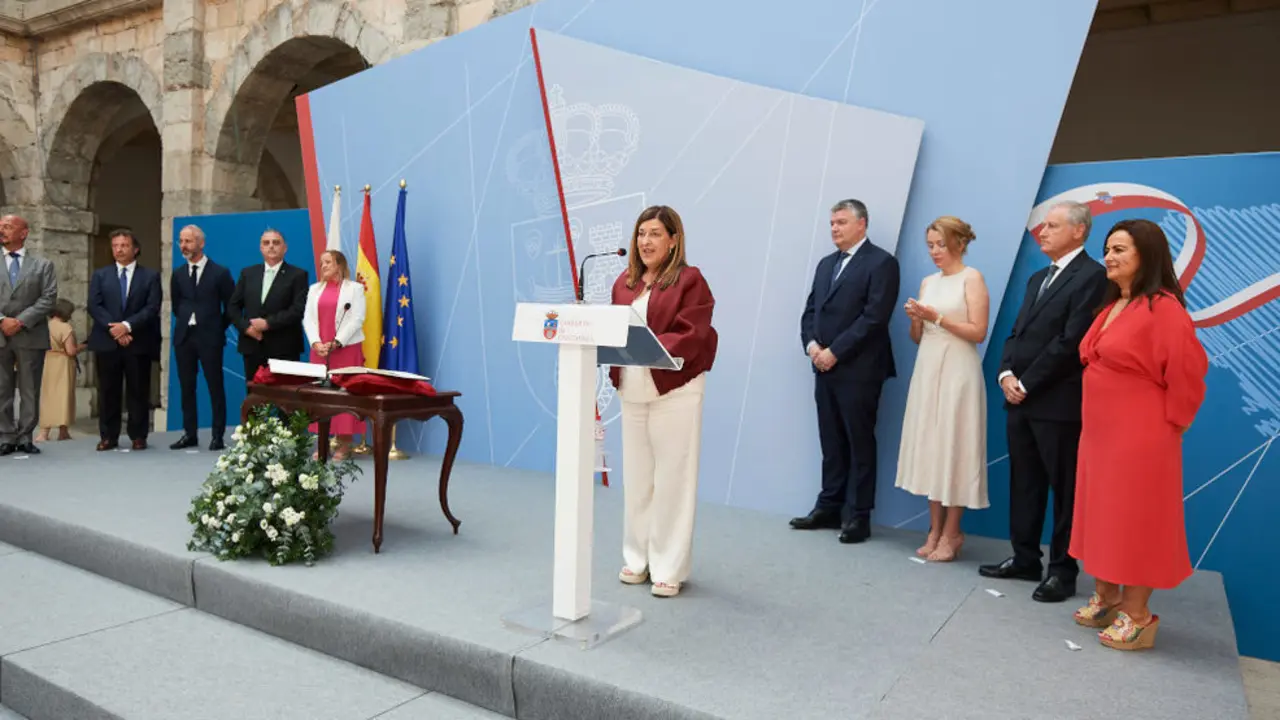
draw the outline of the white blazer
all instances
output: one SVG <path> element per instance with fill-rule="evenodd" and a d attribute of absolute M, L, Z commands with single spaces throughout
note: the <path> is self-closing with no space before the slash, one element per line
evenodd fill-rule
<path fill-rule="evenodd" d="M 341 283 L 335 318 L 339 323 L 336 328 L 335 340 L 344 347 L 362 343 L 364 338 L 363 329 L 366 313 L 366 304 L 363 285 L 347 279 Z M 325 283 L 321 281 L 311 285 L 308 292 L 303 321 L 304 330 L 309 340 L 308 347 L 316 343 L 323 342 L 320 337 L 318 315 L 318 307 L 319 299 L 325 288 Z M 349 310 L 342 310 L 347 303 L 351 305 Z"/>

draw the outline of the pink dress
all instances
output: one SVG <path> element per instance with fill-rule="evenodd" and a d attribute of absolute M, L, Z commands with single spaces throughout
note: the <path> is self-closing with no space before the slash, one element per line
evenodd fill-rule
<path fill-rule="evenodd" d="M 321 343 L 331 342 L 335 338 L 339 296 L 341 285 L 336 283 L 328 283 L 318 299 L 317 316 Z M 330 354 L 329 361 L 331 369 L 364 366 L 363 350 L 361 343 L 334 349 Z M 364 422 L 349 414 L 342 414 L 332 418 L 330 422 L 330 435 L 345 435 L 366 433 L 366 427 Z M 322 364 L 326 361 L 313 348 L 310 352 L 309 362 Z M 318 425 L 312 424 L 310 430 L 318 433 Z"/>

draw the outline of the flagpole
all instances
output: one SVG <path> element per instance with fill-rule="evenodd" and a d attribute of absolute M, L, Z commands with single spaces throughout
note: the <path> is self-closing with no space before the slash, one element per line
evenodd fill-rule
<path fill-rule="evenodd" d="M 359 455 L 366 455 L 371 453 L 371 447 L 366 440 L 371 434 L 369 422 L 365 422 L 366 427 L 365 431 L 361 436 L 361 440 L 359 444 L 352 448 L 353 453 Z M 364 187 L 364 192 L 367 196 L 371 190 L 371 186 L 367 184 Z"/>
<path fill-rule="evenodd" d="M 397 448 L 396 443 L 397 426 L 393 425 L 391 437 L 391 447 L 388 458 L 395 461 L 404 460 L 409 459 L 409 454 L 404 451 Z M 402 191 L 406 190 L 407 184 L 405 180 L 401 179 L 399 185 Z"/>

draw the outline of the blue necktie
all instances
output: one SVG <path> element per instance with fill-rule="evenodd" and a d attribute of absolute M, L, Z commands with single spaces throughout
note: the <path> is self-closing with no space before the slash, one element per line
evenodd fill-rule
<path fill-rule="evenodd" d="M 834 286 L 849 255 L 843 252 L 837 256 L 831 280 L 831 285 Z"/>
<path fill-rule="evenodd" d="M 124 308 L 127 302 L 128 287 L 127 268 L 122 268 L 119 277 L 119 281 L 122 309 Z"/>
<path fill-rule="evenodd" d="M 9 253 L 12 260 L 8 272 L 9 281 L 11 288 L 16 286 L 20 271 L 20 263 L 21 257 L 16 251 Z"/>

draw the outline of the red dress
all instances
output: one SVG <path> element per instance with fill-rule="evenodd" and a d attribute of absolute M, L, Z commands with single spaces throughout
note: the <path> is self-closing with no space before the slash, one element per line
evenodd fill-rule
<path fill-rule="evenodd" d="M 1208 359 L 1185 309 L 1171 296 L 1159 295 L 1150 306 L 1146 297 L 1133 301 L 1103 330 L 1112 305 L 1101 311 L 1079 347 L 1085 369 L 1083 379 L 1082 433 L 1079 448 L 1073 524 L 1069 554 L 1083 562 L 1085 572 L 1106 582 L 1163 589 L 1175 588 L 1192 573 L 1184 522 L 1181 429 L 1190 426 L 1204 398 Z"/>
<path fill-rule="evenodd" d="M 317 301 L 317 319 L 321 343 L 327 343 L 335 339 L 339 297 L 341 288 L 340 284 L 328 282 Z M 361 343 L 334 349 L 330 354 L 329 360 L 331 369 L 360 366 L 364 365 L 363 351 Z M 332 417 L 330 424 L 330 435 L 346 435 L 366 433 L 365 423 L 350 414 L 343 414 Z M 326 360 L 312 348 L 308 362 L 324 364 Z M 318 426 L 313 423 L 310 428 L 312 432 L 318 432 Z"/>

